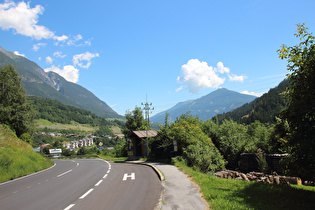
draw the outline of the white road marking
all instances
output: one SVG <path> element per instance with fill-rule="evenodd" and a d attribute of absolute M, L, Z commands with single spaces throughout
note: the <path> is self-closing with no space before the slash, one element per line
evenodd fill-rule
<path fill-rule="evenodd" d="M 110 173 L 110 168 L 107 172 L 107 174 Z"/>
<path fill-rule="evenodd" d="M 77 163 L 77 166 L 79 166 L 79 163 Z"/>
<path fill-rule="evenodd" d="M 105 174 L 103 177 L 104 180 L 108 175 L 109 174 Z"/>
<path fill-rule="evenodd" d="M 57 177 L 60 177 L 72 171 L 72 169 L 70 170 L 58 175 Z"/>
<path fill-rule="evenodd" d="M 135 173 L 131 173 L 130 175 L 127 173 L 125 173 L 123 179 L 123 181 L 126 181 L 128 177 L 129 178 L 132 180 L 135 180 Z"/>
<path fill-rule="evenodd" d="M 68 210 L 72 208 L 75 204 L 71 204 L 66 208 L 63 210 Z"/>
<path fill-rule="evenodd" d="M 95 185 L 95 186 L 99 186 L 103 180 L 101 180 L 96 184 Z"/>
<path fill-rule="evenodd" d="M 84 198 L 95 189 L 92 188 L 91 189 L 81 196 L 79 199 L 83 199 Z"/>

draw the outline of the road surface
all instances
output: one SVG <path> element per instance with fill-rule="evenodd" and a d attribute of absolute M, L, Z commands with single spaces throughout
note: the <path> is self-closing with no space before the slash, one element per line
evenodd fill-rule
<path fill-rule="evenodd" d="M 55 160 L 56 165 L 48 170 L 5 183 L 0 183 L 0 205 L 2 210 L 7 209 L 21 209 L 25 210 L 46 209 L 63 209 L 67 210 L 84 209 L 111 209 L 116 210 L 135 209 L 139 210 L 143 209 L 147 210 L 152 209 L 157 205 L 161 194 L 161 183 L 156 174 L 150 167 L 142 165 L 120 163 L 110 163 L 106 161 L 98 159 L 77 159 L 73 160 Z"/>

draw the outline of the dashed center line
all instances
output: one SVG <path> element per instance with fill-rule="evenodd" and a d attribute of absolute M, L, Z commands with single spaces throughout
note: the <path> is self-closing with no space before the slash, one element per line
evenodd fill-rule
<path fill-rule="evenodd" d="M 104 175 L 102 179 L 95 184 L 95 187 L 99 186 L 108 175 L 110 172 L 111 168 L 111 164 L 107 161 L 105 161 L 109 166 L 107 173 Z M 91 193 L 94 189 L 92 188 L 89 190 L 78 199 L 83 199 Z M 64 209 L 65 210 L 69 210 L 74 206 L 76 205 L 74 204 L 70 204 L 69 206 Z M 72 171 L 72 169 L 70 170 L 65 172 L 57 176 L 58 177 L 62 176 Z M 79 163 L 77 163 L 77 166 L 79 166 Z"/>
<path fill-rule="evenodd" d="M 89 190 L 78 199 L 83 199 L 84 198 L 95 189 L 92 188 Z"/>
<path fill-rule="evenodd" d="M 66 208 L 63 210 L 68 210 L 72 208 L 75 204 L 71 204 Z"/>
<path fill-rule="evenodd" d="M 70 170 L 58 175 L 57 177 L 60 177 L 72 171 L 72 169 Z"/>
<path fill-rule="evenodd" d="M 99 186 L 103 180 L 100 180 L 99 182 L 95 184 L 95 186 Z"/>

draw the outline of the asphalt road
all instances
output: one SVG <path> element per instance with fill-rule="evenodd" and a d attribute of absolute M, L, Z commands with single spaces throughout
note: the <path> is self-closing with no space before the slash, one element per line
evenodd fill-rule
<path fill-rule="evenodd" d="M 139 210 L 143 209 L 147 210 L 154 209 L 158 202 L 160 197 L 162 188 L 161 183 L 156 174 L 150 167 L 142 165 L 119 163 L 110 163 L 106 161 L 97 159 L 77 159 L 75 160 L 55 160 L 56 165 L 49 169 L 23 178 L 0 184 L 0 209 L 21 209 L 25 210 L 48 209 L 64 209 L 69 210 L 82 209 L 109 209 L 118 210 L 135 209 Z"/>

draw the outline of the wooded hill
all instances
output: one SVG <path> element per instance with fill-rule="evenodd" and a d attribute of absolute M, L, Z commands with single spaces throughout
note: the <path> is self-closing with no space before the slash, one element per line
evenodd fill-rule
<path fill-rule="evenodd" d="M 257 120 L 263 123 L 276 123 L 276 116 L 278 116 L 281 111 L 285 108 L 286 104 L 286 100 L 282 93 L 286 90 L 290 83 L 289 80 L 284 80 L 276 87 L 269 90 L 269 92 L 254 100 L 253 101 L 231 111 L 226 113 L 216 115 L 212 120 L 218 120 L 220 124 L 225 120 L 232 120 L 242 124 L 249 124 L 254 122 Z"/>
<path fill-rule="evenodd" d="M 89 111 L 71 106 L 63 104 L 55 100 L 39 98 L 34 96 L 30 96 L 32 97 L 28 97 L 33 106 L 34 113 L 35 115 L 35 119 L 44 119 L 53 122 L 65 124 L 69 124 L 73 121 L 82 124 L 89 124 L 93 126 L 97 126 L 104 127 L 116 125 L 121 126 L 123 124 L 122 120 L 116 120 L 110 121 L 96 115 Z"/>

